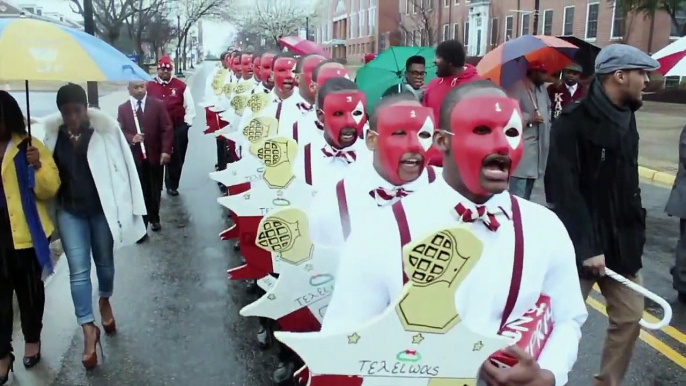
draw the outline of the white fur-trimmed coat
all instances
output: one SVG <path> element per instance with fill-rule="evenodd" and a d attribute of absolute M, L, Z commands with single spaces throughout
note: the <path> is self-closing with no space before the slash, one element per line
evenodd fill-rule
<path fill-rule="evenodd" d="M 97 109 L 88 109 L 88 116 L 92 127 L 94 131 L 89 143 L 87 153 L 88 162 L 103 208 L 104 213 L 113 237 L 115 250 L 121 247 L 133 244 L 144 236 L 146 232 L 142 216 L 147 214 L 141 185 L 132 153 L 116 119 Z M 59 112 L 39 120 L 45 131 L 44 144 L 49 150 L 54 152 L 58 136 L 59 127 L 63 124 L 63 120 Z"/>

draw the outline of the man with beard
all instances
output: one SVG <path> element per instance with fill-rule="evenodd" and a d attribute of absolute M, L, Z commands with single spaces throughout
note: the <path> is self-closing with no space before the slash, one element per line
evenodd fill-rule
<path fill-rule="evenodd" d="M 510 182 L 509 189 L 511 193 L 528 200 L 530 197 L 536 180 L 544 175 L 548 156 L 550 129 L 550 100 L 545 85 L 547 78 L 547 68 L 542 62 L 532 61 L 528 66 L 526 78 L 516 84 L 510 89 L 508 94 L 519 102 L 525 126 L 523 137 L 524 145 L 523 158 L 518 167 L 513 173 Z"/>
<path fill-rule="evenodd" d="M 403 288 L 408 279 L 403 273 L 403 245 L 458 226 L 480 241 L 483 247 L 478 265 L 454 291 L 455 307 L 460 319 L 471 331 L 487 336 L 498 334 L 506 323 L 520 318 L 542 294 L 549 296 L 554 307 L 553 318 L 554 328 L 537 360 L 523 352 L 518 365 L 500 370 L 486 360 L 481 369 L 480 378 L 489 385 L 565 385 L 577 356 L 582 324 L 588 316 L 574 268 L 574 248 L 563 225 L 555 215 L 540 205 L 515 197 L 506 191 L 510 172 L 515 169 L 522 156 L 522 140 L 523 124 L 517 101 L 507 97 L 504 91 L 489 81 L 478 81 L 463 85 L 449 92 L 444 101 L 433 142 L 443 156 L 444 170 L 433 183 L 373 215 L 348 238 L 340 259 L 335 290 L 324 319 L 322 333 L 328 335 L 356 329 L 378 317 L 403 294 Z"/>
<path fill-rule="evenodd" d="M 195 107 L 190 88 L 184 82 L 173 76 L 173 65 L 171 60 L 167 55 L 159 60 L 157 77 L 152 81 L 148 82 L 147 87 L 148 95 L 163 101 L 174 126 L 174 143 L 170 161 L 165 167 L 165 182 L 167 193 L 171 196 L 177 196 L 179 185 L 188 145 L 188 132 L 195 118 Z"/>
<path fill-rule="evenodd" d="M 566 67 L 563 73 L 564 81 L 552 84 L 548 86 L 548 92 L 552 107 L 552 120 L 556 119 L 564 108 L 571 103 L 582 98 L 585 94 L 585 88 L 579 84 L 579 79 L 583 69 L 578 64 L 573 64 Z"/>
<path fill-rule="evenodd" d="M 465 83 L 475 81 L 481 79 L 474 66 L 465 63 L 466 57 L 464 46 L 458 41 L 453 39 L 442 42 L 436 48 L 434 64 L 436 68 L 437 77 L 427 85 L 422 100 L 422 104 L 432 109 L 434 113 L 434 122 L 438 122 L 441 106 L 445 97 L 451 89 Z M 437 149 L 431 148 L 429 155 L 429 164 L 437 166 L 442 166 L 442 156 Z"/>
<path fill-rule="evenodd" d="M 403 93 L 382 98 L 374 108 L 370 118 L 370 126 L 365 140 L 367 148 L 372 152 L 372 160 L 360 162 L 354 172 L 347 175 L 334 185 L 324 187 L 317 195 L 309 212 L 310 228 L 310 236 L 315 245 L 342 247 L 349 234 L 363 222 L 378 208 L 387 207 L 401 199 L 435 181 L 437 170 L 427 164 L 427 150 L 431 147 L 434 128 L 433 113 L 429 108 L 422 106 L 411 94 Z"/>
<path fill-rule="evenodd" d="M 326 60 L 323 56 L 315 54 L 303 56 L 296 67 L 296 74 L 300 95 L 305 101 L 299 106 L 303 111 L 303 115 L 294 123 L 291 137 L 300 144 L 305 144 L 310 142 L 313 136 L 321 135 L 323 130 L 323 126 L 317 117 L 317 113 L 314 108 L 315 105 L 316 85 L 313 74 L 318 65 Z"/>
<path fill-rule="evenodd" d="M 552 133 L 550 160 L 553 209 L 565 225 L 574 244 L 584 298 L 588 296 L 594 284 L 598 284 L 606 300 L 609 322 L 599 373 L 594 378 L 593 385 L 622 385 L 640 330 L 639 322 L 644 310 L 644 298 L 617 281 L 604 276 L 606 266 L 636 283 L 641 283 L 642 254 L 645 242 L 646 212 L 642 205 L 637 166 L 639 141 L 635 113 L 642 105 L 642 93 L 649 81 L 648 72 L 659 69 L 659 63 L 635 47 L 622 44 L 613 44 L 602 49 L 595 61 L 596 78 L 592 84 L 587 97 L 568 106 L 555 121 Z"/>

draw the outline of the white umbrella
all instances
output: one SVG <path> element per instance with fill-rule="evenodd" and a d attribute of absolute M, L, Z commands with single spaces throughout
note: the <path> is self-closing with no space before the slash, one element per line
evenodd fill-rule
<path fill-rule="evenodd" d="M 686 76 L 686 37 L 682 37 L 656 53 L 651 57 L 660 63 L 661 67 L 658 71 L 665 76 Z"/>

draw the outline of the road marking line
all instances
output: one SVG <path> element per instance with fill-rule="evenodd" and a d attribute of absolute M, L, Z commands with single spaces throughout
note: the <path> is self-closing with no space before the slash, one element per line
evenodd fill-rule
<path fill-rule="evenodd" d="M 660 330 L 673 339 L 686 346 L 686 335 L 674 327 L 670 326 L 666 326 Z M 644 311 L 643 315 L 643 319 L 650 323 L 656 323 L 661 319 L 659 319 L 648 312 Z M 595 284 L 593 288 L 597 293 L 601 293 L 597 284 Z"/>
<path fill-rule="evenodd" d="M 670 347 L 666 344 L 642 329 L 640 330 L 639 339 L 641 340 L 657 351 L 659 352 L 676 364 L 685 369 L 686 369 L 686 358 Z M 597 300 L 591 297 L 587 298 L 587 304 L 591 307 L 607 317 L 607 314 L 605 306 Z"/>

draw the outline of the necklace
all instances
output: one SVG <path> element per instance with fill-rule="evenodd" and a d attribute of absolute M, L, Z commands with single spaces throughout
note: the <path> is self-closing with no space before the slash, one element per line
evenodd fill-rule
<path fill-rule="evenodd" d="M 81 134 L 82 133 L 76 134 L 72 134 L 74 133 L 69 132 L 70 140 L 75 141 L 73 142 L 78 142 L 80 138 Z"/>

